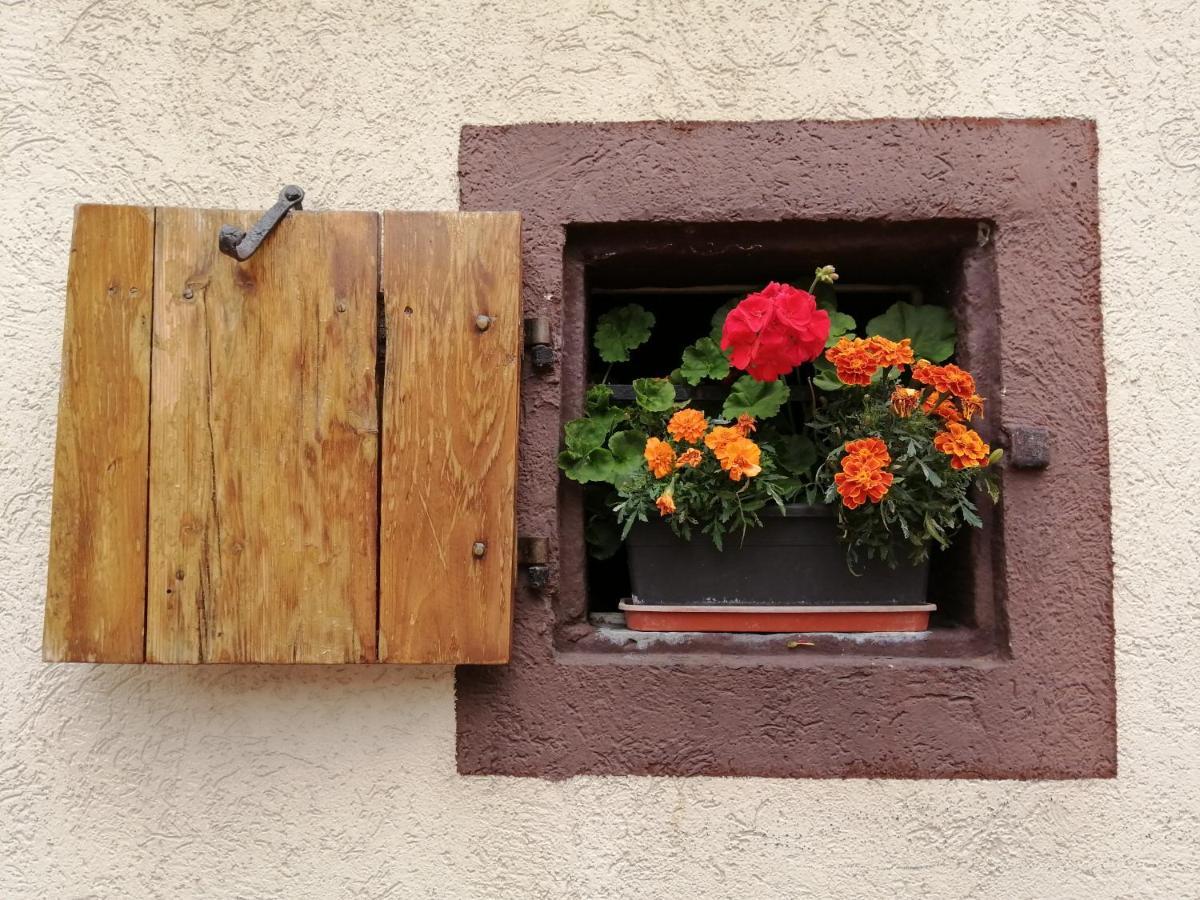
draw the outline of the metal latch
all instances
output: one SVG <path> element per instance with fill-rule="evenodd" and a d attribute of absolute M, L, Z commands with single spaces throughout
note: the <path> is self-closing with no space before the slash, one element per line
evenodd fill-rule
<path fill-rule="evenodd" d="M 526 567 L 530 587 L 534 590 L 542 590 L 549 581 L 549 544 L 547 539 L 543 537 L 519 536 L 518 541 L 518 548 L 517 557 L 518 565 Z"/>
<path fill-rule="evenodd" d="M 530 352 L 532 366 L 539 372 L 545 372 L 552 368 L 555 362 L 555 354 L 551 341 L 551 331 L 549 319 L 542 317 L 524 318 L 525 346 Z"/>
<path fill-rule="evenodd" d="M 1013 467 L 1021 469 L 1044 469 L 1049 465 L 1051 436 L 1048 428 L 1040 426 L 1016 425 L 1004 424 L 1002 441 L 1006 447 L 1006 457 Z"/>
<path fill-rule="evenodd" d="M 218 238 L 218 245 L 221 252 L 239 261 L 244 261 L 254 254 L 262 242 L 292 209 L 301 210 L 305 191 L 295 185 L 286 185 L 282 190 L 275 204 L 263 214 L 259 220 L 248 232 L 234 226 L 226 225 L 221 227 Z"/>

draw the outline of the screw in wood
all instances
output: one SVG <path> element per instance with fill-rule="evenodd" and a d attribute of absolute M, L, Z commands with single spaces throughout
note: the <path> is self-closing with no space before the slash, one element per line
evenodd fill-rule
<path fill-rule="evenodd" d="M 482 314 L 476 317 L 475 322 L 477 329 L 481 332 L 487 331 L 492 322 L 492 317 Z"/>
<path fill-rule="evenodd" d="M 483 558 L 486 552 L 486 542 L 478 541 L 473 544 L 472 552 L 474 557 L 478 559 Z"/>
<path fill-rule="evenodd" d="M 193 299 L 194 295 L 193 289 L 190 287 L 186 287 L 182 293 L 183 299 L 188 300 Z"/>

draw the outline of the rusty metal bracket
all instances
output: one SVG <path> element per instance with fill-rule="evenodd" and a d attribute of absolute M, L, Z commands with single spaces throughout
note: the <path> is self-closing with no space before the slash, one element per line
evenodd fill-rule
<path fill-rule="evenodd" d="M 305 191 L 295 185 L 286 185 L 282 190 L 275 204 L 263 214 L 259 220 L 248 232 L 234 226 L 226 225 L 221 227 L 218 238 L 218 244 L 221 252 L 239 261 L 244 261 L 254 254 L 264 240 L 286 215 L 292 209 L 301 210 Z"/>
<path fill-rule="evenodd" d="M 549 543 L 547 539 L 542 537 L 518 536 L 517 558 L 518 564 L 526 568 L 530 587 L 534 590 L 542 590 L 549 582 Z"/>
<path fill-rule="evenodd" d="M 541 373 L 547 372 L 554 366 L 556 355 L 551 342 L 551 332 L 549 320 L 543 317 L 524 318 L 525 346 L 530 352 L 531 361 L 534 369 Z"/>
<path fill-rule="evenodd" d="M 1019 469 L 1045 469 L 1050 463 L 1051 434 L 1048 428 L 1041 426 L 1034 426 L 1005 424 L 1002 429 L 1007 458 L 1012 466 Z"/>

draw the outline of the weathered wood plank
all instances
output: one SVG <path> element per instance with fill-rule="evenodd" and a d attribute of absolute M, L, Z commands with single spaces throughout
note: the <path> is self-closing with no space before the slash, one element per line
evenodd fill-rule
<path fill-rule="evenodd" d="M 43 643 L 43 657 L 48 661 L 142 662 L 144 642 L 147 487 L 154 209 L 140 207 L 84 205 L 76 210 L 68 277 Z"/>
<path fill-rule="evenodd" d="M 374 660 L 376 647 L 378 419 L 376 384 L 378 216 L 367 213 L 292 213 L 252 258 L 239 264 L 217 252 L 217 229 L 226 222 L 248 227 L 257 214 L 177 209 L 158 210 L 151 431 L 147 659 L 156 662 L 342 663 Z"/>
<path fill-rule="evenodd" d="M 520 368 L 520 216 L 515 213 L 391 213 L 383 214 L 382 286 L 388 331 L 383 401 L 379 648 L 381 661 L 412 663 L 500 663 L 508 660 L 515 570 L 515 489 Z M 476 323 L 480 315 L 492 317 L 484 331 Z M 473 549 L 477 543 L 485 545 L 481 558 Z"/>

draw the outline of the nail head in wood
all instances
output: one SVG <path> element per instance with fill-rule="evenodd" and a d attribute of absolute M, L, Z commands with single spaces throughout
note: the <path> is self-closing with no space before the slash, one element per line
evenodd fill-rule
<path fill-rule="evenodd" d="M 481 541 L 473 543 L 472 552 L 474 557 L 480 559 L 484 557 L 486 553 L 486 543 Z"/>
<path fill-rule="evenodd" d="M 493 321 L 492 317 L 481 314 L 476 317 L 475 322 L 477 329 L 481 332 L 487 331 Z"/>

